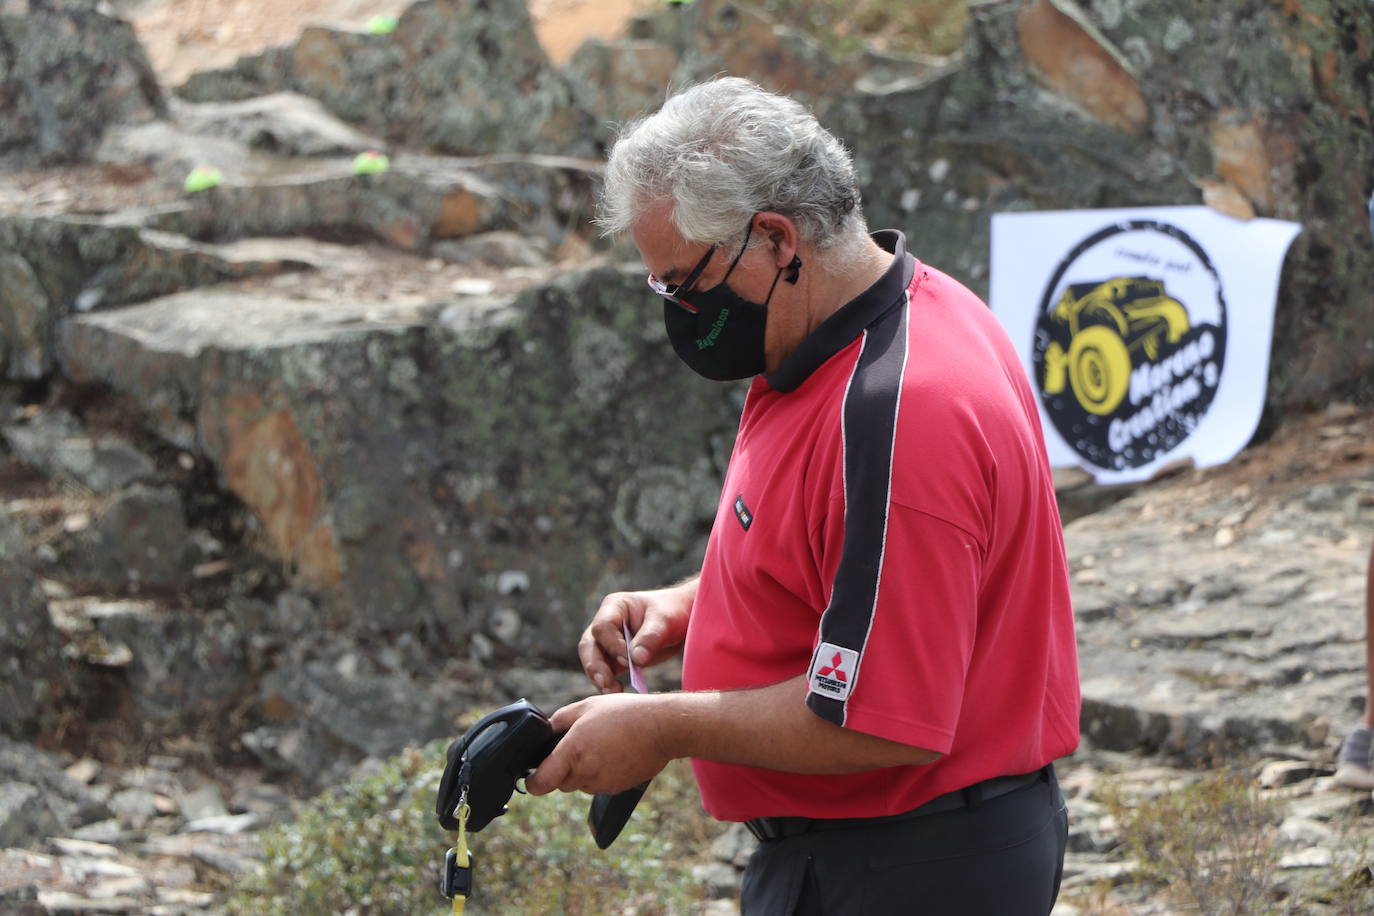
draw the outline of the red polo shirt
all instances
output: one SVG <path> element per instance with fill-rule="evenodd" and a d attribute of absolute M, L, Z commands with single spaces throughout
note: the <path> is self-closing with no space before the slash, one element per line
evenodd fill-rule
<path fill-rule="evenodd" d="M 825 321 L 773 375 L 756 378 L 748 394 L 702 571 L 685 645 L 683 683 L 688 691 L 766 686 L 805 673 L 811 711 L 839 725 L 944 754 L 936 763 L 844 775 L 801 775 L 698 760 L 693 763 L 707 811 L 726 821 L 766 816 L 848 817 L 889 815 L 912 809 L 930 798 L 990 777 L 1030 772 L 1073 750 L 1078 740 L 1079 695 L 1074 630 L 1061 527 L 1034 399 L 1016 353 L 994 316 L 972 292 L 907 255 L 901 233 L 884 232 L 874 238 L 896 255 L 885 277 Z"/>

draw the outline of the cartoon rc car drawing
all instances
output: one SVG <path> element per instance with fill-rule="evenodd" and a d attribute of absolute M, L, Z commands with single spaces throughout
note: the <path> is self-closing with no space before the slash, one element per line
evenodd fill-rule
<path fill-rule="evenodd" d="M 1070 344 L 1067 353 L 1058 341 L 1050 342 L 1044 353 L 1045 372 L 1044 392 L 1059 395 L 1068 383 L 1083 409 L 1098 416 L 1111 414 L 1127 394 L 1134 352 L 1153 362 L 1159 355 L 1163 343 L 1176 344 L 1191 327 L 1185 305 L 1167 295 L 1163 282 L 1145 277 L 1118 277 L 1098 283 L 1070 284 L 1051 313 L 1051 320 L 1068 327 Z"/>

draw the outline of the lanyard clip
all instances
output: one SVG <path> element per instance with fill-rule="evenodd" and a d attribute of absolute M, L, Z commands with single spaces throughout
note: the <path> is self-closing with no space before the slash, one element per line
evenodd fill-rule
<path fill-rule="evenodd" d="M 459 865 L 459 849 L 453 848 L 447 852 L 441 878 L 440 890 L 443 896 L 450 899 L 461 897 L 465 899 L 471 896 L 473 879 L 472 870 L 473 857 L 469 852 L 465 857 L 468 863 Z"/>

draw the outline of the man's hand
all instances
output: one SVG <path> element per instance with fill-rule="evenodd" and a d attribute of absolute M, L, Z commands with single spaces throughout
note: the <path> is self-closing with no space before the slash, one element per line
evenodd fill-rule
<path fill-rule="evenodd" d="M 526 780 L 525 787 L 532 795 L 543 795 L 555 790 L 615 793 L 647 781 L 659 773 L 671 758 L 663 749 L 654 708 L 661 700 L 652 696 L 621 695 L 591 697 L 559 709 L 550 719 L 556 733 L 565 733 L 553 751 Z"/>
<path fill-rule="evenodd" d="M 602 693 L 618 693 L 622 689 L 615 676 L 628 670 L 627 660 L 632 652 L 635 664 L 641 668 L 653 665 L 680 652 L 685 635 L 698 580 L 694 578 L 675 586 L 656 590 L 612 593 L 605 598 L 579 641 L 578 654 L 586 675 Z M 625 624 L 632 633 L 632 646 L 626 646 L 624 635 Z"/>
<path fill-rule="evenodd" d="M 560 709 L 549 719 L 556 733 L 567 732 L 525 784 L 531 794 L 545 794 L 554 790 L 616 793 L 652 778 L 673 758 L 690 757 L 787 772 L 821 774 L 853 773 L 895 766 L 924 765 L 940 759 L 940 753 L 834 725 L 811 712 L 805 704 L 806 676 L 800 675 L 770 686 L 731 691 L 678 692 L 647 695 L 593 696 Z"/>

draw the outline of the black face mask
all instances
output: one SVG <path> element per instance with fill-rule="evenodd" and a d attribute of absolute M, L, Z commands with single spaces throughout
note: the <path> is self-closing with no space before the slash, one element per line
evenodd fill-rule
<path fill-rule="evenodd" d="M 724 381 L 752 377 L 765 371 L 765 341 L 768 304 L 784 268 L 779 268 L 764 303 L 755 303 L 741 297 L 727 285 L 727 280 L 747 248 L 752 222 L 742 247 L 721 282 L 708 290 L 685 293 L 678 301 L 666 299 L 664 305 L 665 325 L 669 339 L 676 353 L 688 367 L 708 379 Z M 802 262 L 794 257 L 787 282 L 795 283 Z"/>

